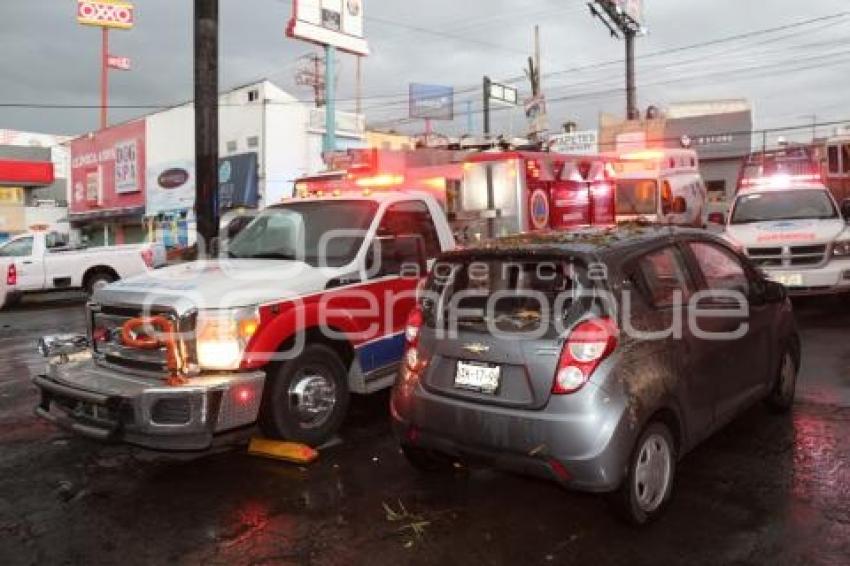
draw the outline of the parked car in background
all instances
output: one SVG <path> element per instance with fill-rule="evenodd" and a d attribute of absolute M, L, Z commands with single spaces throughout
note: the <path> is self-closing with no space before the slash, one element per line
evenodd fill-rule
<path fill-rule="evenodd" d="M 726 226 L 725 238 L 733 245 L 739 248 L 772 279 L 785 285 L 791 295 L 815 295 L 850 293 L 850 199 L 846 199 L 839 205 L 828 188 L 819 181 L 811 180 L 809 176 L 778 175 L 751 181 L 736 195 Z"/>
<path fill-rule="evenodd" d="M 70 245 L 68 235 L 55 231 L 37 229 L 15 237 L 0 246 L 0 309 L 25 293 L 77 289 L 83 289 L 89 294 L 116 280 L 140 274 L 165 264 L 165 250 L 161 245 L 151 243 L 85 248 Z"/>
<path fill-rule="evenodd" d="M 406 355 L 391 396 L 392 421 L 404 454 L 414 467 L 432 471 L 451 467 L 452 461 L 477 462 L 540 476 L 579 490 L 614 493 L 627 518 L 640 525 L 658 516 L 670 500 L 678 460 L 697 444 L 760 399 L 781 412 L 792 407 L 801 348 L 785 288 L 767 279 L 744 257 L 719 238 L 701 230 L 627 225 L 617 229 L 516 237 L 442 255 L 436 263 L 405 328 Z"/>

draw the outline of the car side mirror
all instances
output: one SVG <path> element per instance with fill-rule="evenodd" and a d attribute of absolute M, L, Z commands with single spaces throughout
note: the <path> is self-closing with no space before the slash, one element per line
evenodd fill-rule
<path fill-rule="evenodd" d="M 687 212 L 688 208 L 686 198 L 679 196 L 673 199 L 672 204 L 672 214 L 683 214 Z"/>
<path fill-rule="evenodd" d="M 844 216 L 845 221 L 850 222 L 850 198 L 845 198 L 841 204 L 841 211 L 843 218 Z"/>
<path fill-rule="evenodd" d="M 708 215 L 707 219 L 709 223 L 717 224 L 721 225 L 725 225 L 726 221 L 725 215 L 720 212 L 713 212 Z"/>

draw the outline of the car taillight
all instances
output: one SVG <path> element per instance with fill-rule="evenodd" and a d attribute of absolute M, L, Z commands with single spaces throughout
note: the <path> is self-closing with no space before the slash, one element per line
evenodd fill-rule
<path fill-rule="evenodd" d="M 16 285 L 17 281 L 17 274 L 16 265 L 13 263 L 8 266 L 7 273 L 7 285 L 12 286 Z"/>
<path fill-rule="evenodd" d="M 405 334 L 406 346 L 403 363 L 406 370 L 405 375 L 406 379 L 417 378 L 420 371 L 424 368 L 426 364 L 420 357 L 418 346 L 419 337 L 424 318 L 420 308 L 416 307 L 408 317 L 405 329 Z"/>
<path fill-rule="evenodd" d="M 141 251 L 141 256 L 145 265 L 149 268 L 153 268 L 154 264 L 153 258 L 154 254 L 152 249 L 148 248 Z"/>
<path fill-rule="evenodd" d="M 420 308 L 416 307 L 409 315 L 406 323 L 405 332 L 406 343 L 414 345 L 418 342 L 419 333 L 424 319 L 423 314 Z"/>
<path fill-rule="evenodd" d="M 586 320 L 578 324 L 571 332 L 562 350 L 555 376 L 552 390 L 552 394 L 568 394 L 579 390 L 589 379 L 593 372 L 598 366 L 616 347 L 618 330 L 616 324 L 612 319 L 606 317 Z"/>

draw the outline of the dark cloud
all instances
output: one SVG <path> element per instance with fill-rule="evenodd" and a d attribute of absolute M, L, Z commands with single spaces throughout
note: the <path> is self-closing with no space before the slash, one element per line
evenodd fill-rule
<path fill-rule="evenodd" d="M 623 44 L 609 37 L 580 0 L 428 0 L 367 0 L 367 28 L 373 54 L 363 61 L 365 105 L 372 122 L 413 132 L 422 125 L 406 123 L 405 92 L 410 81 L 455 85 L 458 91 L 455 123 L 436 126 L 454 134 L 466 129 L 465 101 L 472 100 L 476 130 L 481 128 L 479 83 L 485 73 L 497 80 L 520 77 L 532 44 L 532 25 L 540 23 L 543 42 L 543 67 L 553 126 L 569 118 L 593 127 L 600 111 L 622 113 L 622 64 L 597 64 L 622 58 Z M 850 61 L 850 51 L 841 45 L 850 27 L 850 17 L 698 50 L 638 60 L 640 106 L 719 97 L 744 97 L 753 101 L 758 125 L 775 126 L 806 121 L 816 112 L 820 121 L 845 118 L 843 85 Z M 0 4 L 0 68 L 4 81 L 0 102 L 98 104 L 100 31 L 75 24 L 75 0 L 3 0 Z M 191 1 L 136 0 L 138 26 L 130 32 L 111 32 L 113 53 L 133 57 L 133 72 L 111 72 L 111 103 L 129 105 L 169 105 L 192 97 Z M 789 0 L 646 0 L 647 35 L 639 39 L 638 55 L 645 55 L 681 46 L 827 15 L 847 9 L 846 0 L 812 0 L 806 3 Z M 221 0 L 221 84 L 223 88 L 266 76 L 300 98 L 309 99 L 309 91 L 293 83 L 297 57 L 315 48 L 283 37 L 291 4 L 286 0 Z M 81 133 L 98 125 L 96 110 L 0 109 L 0 127 L 64 133 Z M 354 93 L 354 57 L 340 54 L 339 97 L 350 100 Z M 496 128 L 521 133 L 525 122 L 520 112 L 502 111 L 495 116 Z M 111 111 L 112 120 L 126 119 L 146 112 L 138 108 Z M 525 80 L 517 84 L 527 92 Z"/>

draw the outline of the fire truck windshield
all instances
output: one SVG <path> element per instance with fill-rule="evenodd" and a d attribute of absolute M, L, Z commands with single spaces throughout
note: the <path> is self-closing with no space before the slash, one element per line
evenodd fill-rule
<path fill-rule="evenodd" d="M 753 193 L 740 195 L 735 204 L 730 224 L 740 224 L 767 221 L 809 219 L 833 219 L 838 217 L 835 207 L 826 190 L 820 189 L 799 189 L 797 190 Z"/>
<path fill-rule="evenodd" d="M 229 257 L 243 259 L 270 259 L 299 260 L 314 266 L 341 267 L 352 261 L 360 248 L 366 232 L 377 210 L 377 203 L 369 201 L 334 200 L 329 201 L 295 202 L 268 208 L 235 237 L 229 246 Z"/>
<path fill-rule="evenodd" d="M 616 186 L 616 213 L 623 215 L 647 215 L 656 214 L 657 210 L 657 183 L 653 180 L 618 180 Z"/>

